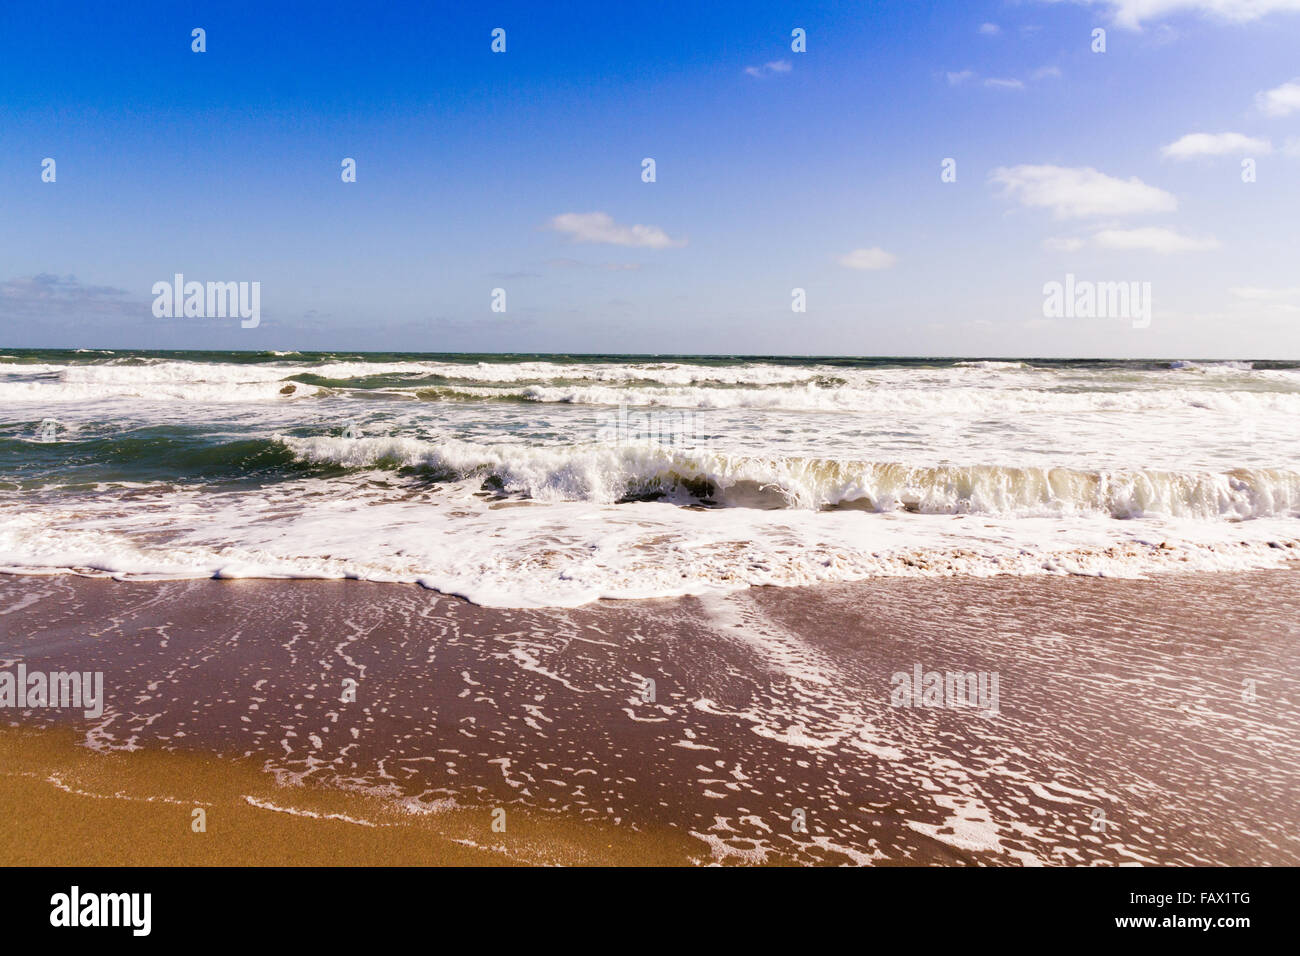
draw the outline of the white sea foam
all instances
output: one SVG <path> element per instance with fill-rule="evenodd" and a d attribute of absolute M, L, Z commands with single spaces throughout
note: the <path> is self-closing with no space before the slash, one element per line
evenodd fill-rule
<path fill-rule="evenodd" d="M 10 501 L 0 508 L 0 568 L 41 572 L 67 568 L 126 577 L 317 577 L 417 583 L 491 606 L 570 606 L 601 598 L 643 598 L 733 590 L 756 585 L 805 585 L 886 576 L 1086 574 L 1131 577 L 1171 570 L 1223 570 L 1281 566 L 1294 553 L 1300 525 L 1294 518 L 1264 518 L 1241 522 L 1156 518 L 1121 520 L 1095 515 L 1024 517 L 739 508 L 696 509 L 658 502 L 598 503 L 590 500 L 502 501 L 479 495 L 477 479 L 415 494 L 364 470 L 345 479 L 299 479 L 255 492 L 172 490 L 142 498 L 138 489 L 30 507 Z"/>
<path fill-rule="evenodd" d="M 278 401 L 307 397 L 319 391 L 316 387 L 294 383 L 236 383 L 166 384 L 154 382 L 86 383 L 0 382 L 0 402 L 39 404 L 84 403 L 126 398 L 150 402 L 180 402 L 196 404 L 255 403 Z"/>

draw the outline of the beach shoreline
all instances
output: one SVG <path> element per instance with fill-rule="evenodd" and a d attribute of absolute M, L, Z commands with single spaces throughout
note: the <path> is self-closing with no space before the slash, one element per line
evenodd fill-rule
<path fill-rule="evenodd" d="M 223 862 L 233 863 L 956 864 L 1295 864 L 1300 858 L 1295 790 L 1300 782 L 1300 577 L 1289 569 L 1116 580 L 1079 577 L 896 579 L 649 601 L 603 602 L 575 609 L 492 610 L 415 587 L 348 581 L 118 581 L 69 575 L 0 577 L 0 670 L 103 672 L 106 704 L 99 718 L 56 707 L 0 711 L 0 863 Z M 898 702 L 899 675 L 954 671 L 994 677 L 995 700 L 959 705 Z M 207 833 L 192 832 L 191 812 L 207 805 Z"/>

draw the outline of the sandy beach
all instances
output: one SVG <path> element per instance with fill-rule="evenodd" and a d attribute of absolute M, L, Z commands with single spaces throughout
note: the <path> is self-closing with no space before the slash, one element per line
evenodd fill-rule
<path fill-rule="evenodd" d="M 906 928 L 1029 941 L 1286 929 L 1280 880 L 1300 866 L 1300 241 L 1300 0 L 1107 0 L 845 4 L 553 4 L 352 6 L 91 4 L 7 4 L 0 33 L 0 102 L 0 868 L 10 871 L 6 929 L 66 939 L 267 940 L 366 946 L 438 920 L 437 869 L 455 869 L 459 924 L 573 930 L 571 880 L 621 870 L 844 872 L 840 900 L 774 885 L 726 928 L 733 950 L 793 911 L 803 933 L 821 912 L 844 911 Z M 613 879 L 594 894 L 596 914 L 670 939 L 707 894 L 638 892 Z M 490 885 L 532 867 L 560 870 L 551 893 Z"/>
<path fill-rule="evenodd" d="M 103 672 L 105 703 L 98 718 L 70 708 L 8 708 L 0 718 L 0 863 L 151 863 L 1044 864 L 1294 864 L 1300 861 L 1300 665 L 1300 577 L 1283 570 L 1113 580 L 1081 577 L 904 579 L 536 610 L 488 609 L 417 587 L 344 581 L 121 581 L 69 575 L 0 576 L 0 670 Z M 910 676 L 954 672 L 985 677 L 979 701 L 898 699 Z M 193 832 L 194 809 L 204 809 L 206 832 Z"/>

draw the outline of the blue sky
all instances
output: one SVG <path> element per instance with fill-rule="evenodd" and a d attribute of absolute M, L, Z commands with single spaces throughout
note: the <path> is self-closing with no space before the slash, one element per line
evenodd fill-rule
<path fill-rule="evenodd" d="M 534 4 L 167 3 L 7 5 L 0 13 L 0 346 L 672 353 L 1300 357 L 1300 0 L 1013 2 Z M 155 319 L 150 289 L 179 271 L 191 280 L 261 282 L 262 324 L 245 330 L 236 319 Z M 1085 281 L 1151 283 L 1151 327 L 1113 319 L 1045 319 L 1043 286 L 1070 273 Z M 340 181 L 342 158 L 357 160 L 357 183 Z M 807 312 L 791 311 L 792 288 L 806 289 Z M 490 51 L 493 28 L 506 29 L 506 53 Z M 191 52 L 192 28 L 205 29 L 207 52 Z M 41 182 L 43 158 L 56 159 L 56 182 Z M 943 159 L 956 159 L 956 182 L 941 182 Z M 806 53 L 791 50 L 792 29 L 806 30 Z M 644 157 L 655 158 L 657 181 L 641 181 Z M 1106 52 L 1091 50 L 1093 29 L 1106 30 Z M 495 288 L 506 290 L 506 312 L 490 310 Z M 1242 182 L 1242 159 L 1255 160 L 1256 181 Z"/>

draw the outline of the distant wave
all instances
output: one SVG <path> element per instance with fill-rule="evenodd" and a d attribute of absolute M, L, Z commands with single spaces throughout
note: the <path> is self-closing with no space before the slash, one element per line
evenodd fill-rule
<path fill-rule="evenodd" d="M 1250 362 L 1171 362 L 1165 371 L 1124 369 L 1063 377 L 1062 371 L 1009 361 L 960 361 L 944 367 L 847 369 L 829 366 L 760 364 L 719 366 L 670 363 L 573 364 L 542 362 L 268 361 L 223 363 L 126 356 L 82 364 L 0 363 L 0 402 L 85 402 L 107 397 L 190 403 L 281 402 L 346 390 L 380 392 L 427 401 L 473 400 L 604 406 L 661 406 L 685 408 L 863 412 L 868 414 L 916 416 L 957 412 L 1004 414 L 1200 408 L 1247 414 L 1300 414 L 1300 377 L 1293 371 L 1253 368 Z"/>
<path fill-rule="evenodd" d="M 409 389 L 412 395 L 430 401 L 469 399 L 603 406 L 653 406 L 698 409 L 742 409 L 847 412 L 920 417 L 953 413 L 967 415 L 988 414 L 1000 416 L 1020 414 L 1213 409 L 1227 413 L 1300 415 L 1300 392 L 1166 388 L 1137 390 L 958 389 L 941 387 L 873 388 L 808 384 L 799 386 L 772 386 L 763 388 L 645 387 L 618 388 L 602 385 L 529 385 L 518 388 L 460 385 Z"/>
<path fill-rule="evenodd" d="M 1198 362 L 1181 360 L 1169 363 L 1169 367 L 1174 370 L 1211 371 L 1232 371 L 1247 372 L 1255 370 L 1253 362 L 1233 361 L 1209 362 Z"/>

